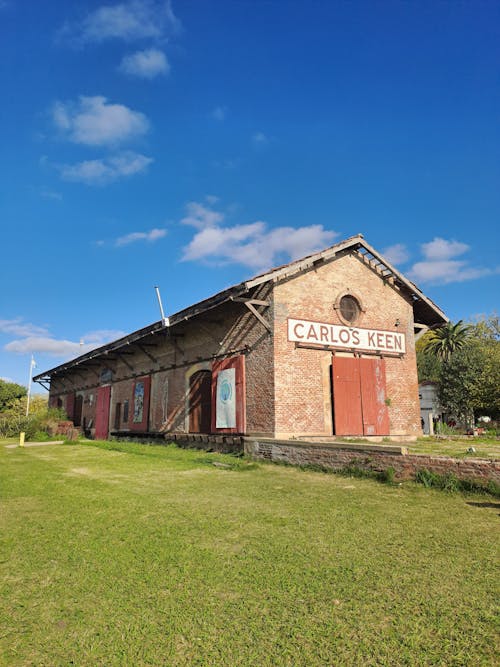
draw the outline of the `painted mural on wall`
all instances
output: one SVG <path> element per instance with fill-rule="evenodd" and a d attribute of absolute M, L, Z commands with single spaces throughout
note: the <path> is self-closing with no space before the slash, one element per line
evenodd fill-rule
<path fill-rule="evenodd" d="M 134 402 L 133 423 L 140 423 L 143 421 L 144 403 L 144 382 L 136 382 L 134 392 Z"/>
<path fill-rule="evenodd" d="M 217 378 L 216 407 L 216 428 L 236 428 L 236 403 L 235 368 L 230 368 L 219 372 Z"/>
<path fill-rule="evenodd" d="M 113 376 L 113 372 L 110 368 L 105 368 L 101 370 L 99 380 L 101 385 L 102 384 L 106 384 L 112 382 Z"/>

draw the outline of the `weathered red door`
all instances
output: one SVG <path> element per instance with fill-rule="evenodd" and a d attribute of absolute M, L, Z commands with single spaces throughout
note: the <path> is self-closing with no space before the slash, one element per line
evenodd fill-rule
<path fill-rule="evenodd" d="M 132 400 L 132 405 L 133 409 L 132 414 L 132 420 L 130 424 L 130 430 L 133 430 L 143 432 L 147 432 L 149 427 L 149 409 L 151 382 L 151 376 L 144 376 L 136 379 L 133 385 Z"/>
<path fill-rule="evenodd" d="M 211 425 L 211 383 L 212 375 L 210 370 L 201 370 L 190 376 L 189 395 L 189 433 L 210 433 Z"/>
<path fill-rule="evenodd" d="M 73 421 L 74 417 L 75 398 L 75 394 L 76 393 L 72 392 L 66 396 L 66 413 L 68 417 L 69 420 Z"/>
<path fill-rule="evenodd" d="M 111 385 L 102 387 L 98 387 L 96 401 L 95 426 L 95 439 L 107 439 L 109 430 L 109 417 L 110 405 Z"/>
<path fill-rule="evenodd" d="M 75 426 L 80 426 L 81 422 L 83 406 L 83 399 L 82 395 L 77 395 L 75 399 L 74 409 L 73 422 Z"/>
<path fill-rule="evenodd" d="M 334 357 L 332 365 L 333 383 L 334 421 L 336 435 L 363 435 L 363 424 L 361 406 L 361 398 L 360 375 L 358 358 Z"/>
<path fill-rule="evenodd" d="M 385 359 L 376 358 L 339 357 L 334 357 L 332 365 L 334 414 L 335 434 L 352 436 L 367 435 L 389 435 L 389 417 L 386 402 Z"/>
<path fill-rule="evenodd" d="M 389 417 L 386 402 L 385 360 L 380 358 L 359 358 L 361 386 L 361 398 L 363 422 L 363 435 L 389 435 Z"/>

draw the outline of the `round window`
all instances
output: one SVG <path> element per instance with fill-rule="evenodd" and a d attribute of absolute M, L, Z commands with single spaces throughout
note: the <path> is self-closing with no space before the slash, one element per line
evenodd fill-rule
<path fill-rule="evenodd" d="M 344 295 L 340 300 L 339 306 L 341 315 L 345 321 L 352 324 L 357 320 L 361 312 L 361 308 L 357 299 L 350 295 Z"/>

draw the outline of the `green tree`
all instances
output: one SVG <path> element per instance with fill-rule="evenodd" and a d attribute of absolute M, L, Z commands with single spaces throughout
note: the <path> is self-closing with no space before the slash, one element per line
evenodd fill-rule
<path fill-rule="evenodd" d="M 478 388 L 478 381 L 483 365 L 484 360 L 479 347 L 474 345 L 469 345 L 457 351 L 442 364 L 438 394 L 440 403 L 446 411 L 457 417 L 459 421 L 468 426 L 474 425 L 474 410 L 477 406 Z"/>
<path fill-rule="evenodd" d="M 500 417 L 500 336 L 499 317 L 494 314 L 488 317 L 482 316 L 471 328 L 471 344 L 476 347 L 481 355 L 482 363 L 477 379 L 477 388 L 475 398 L 475 410 L 496 419 Z"/>
<path fill-rule="evenodd" d="M 419 383 L 426 382 L 424 381 L 439 383 L 442 363 L 441 359 L 434 354 L 428 351 L 426 348 L 433 334 L 433 331 L 427 331 L 416 343 L 416 355 L 418 374 L 418 379 Z"/>
<path fill-rule="evenodd" d="M 474 416 L 487 415 L 495 419 L 500 417 L 500 341 L 498 316 L 493 315 L 488 317 L 483 316 L 475 323 L 469 324 L 465 343 L 452 353 L 442 362 L 439 381 L 439 398 L 444 408 L 471 426 Z"/>
<path fill-rule="evenodd" d="M 19 399 L 27 394 L 27 389 L 19 384 L 8 382 L 0 379 L 0 411 L 3 411 L 8 408 Z"/>
<path fill-rule="evenodd" d="M 462 319 L 455 323 L 449 322 L 437 329 L 432 331 L 429 335 L 425 350 L 434 355 L 445 362 L 449 361 L 454 353 L 464 348 L 467 342 L 471 332 L 471 325 L 464 325 Z"/>

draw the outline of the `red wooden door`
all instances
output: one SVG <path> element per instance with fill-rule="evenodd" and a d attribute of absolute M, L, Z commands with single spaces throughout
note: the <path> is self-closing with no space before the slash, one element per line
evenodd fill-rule
<path fill-rule="evenodd" d="M 333 385 L 334 418 L 335 432 L 336 435 L 363 435 L 363 425 L 361 405 L 361 396 L 360 375 L 358 358 L 334 357 L 332 365 Z"/>
<path fill-rule="evenodd" d="M 95 439 L 107 439 L 109 430 L 109 417 L 110 405 L 111 385 L 97 388 L 96 408 L 95 419 Z"/>
<path fill-rule="evenodd" d="M 374 436 L 389 434 L 389 418 L 386 399 L 385 360 L 378 358 L 334 357 L 332 365 L 334 414 L 335 434 L 355 436 L 360 435 Z"/>
<path fill-rule="evenodd" d="M 245 392 L 245 358 L 243 354 L 238 356 L 219 360 L 213 362 L 212 371 L 212 424 L 211 422 L 212 433 L 221 433 L 236 434 L 245 433 L 246 427 Z M 235 390 L 236 412 L 236 426 L 233 428 L 216 428 L 217 418 L 216 412 L 217 408 L 217 379 L 219 372 L 231 368 L 235 368 Z"/>
<path fill-rule="evenodd" d="M 210 370 L 202 370 L 195 373 L 190 377 L 189 396 L 189 433 L 210 433 L 211 425 L 211 387 L 212 375 Z"/>
<path fill-rule="evenodd" d="M 76 393 L 72 392 L 66 396 L 66 413 L 68 417 L 69 420 L 73 421 L 74 417 L 75 398 L 75 394 Z"/>
<path fill-rule="evenodd" d="M 150 400 L 151 376 L 145 376 L 136 379 L 133 385 L 132 402 L 132 418 L 129 429 L 142 432 L 147 432 L 149 427 L 149 406 Z"/>
<path fill-rule="evenodd" d="M 81 422 L 83 406 L 83 399 L 82 395 L 77 395 L 75 399 L 74 409 L 73 422 L 75 426 L 80 426 Z"/>
<path fill-rule="evenodd" d="M 385 360 L 380 358 L 359 358 L 361 389 L 361 397 L 363 424 L 363 431 L 364 435 L 389 435 L 389 417 L 386 402 Z"/>

